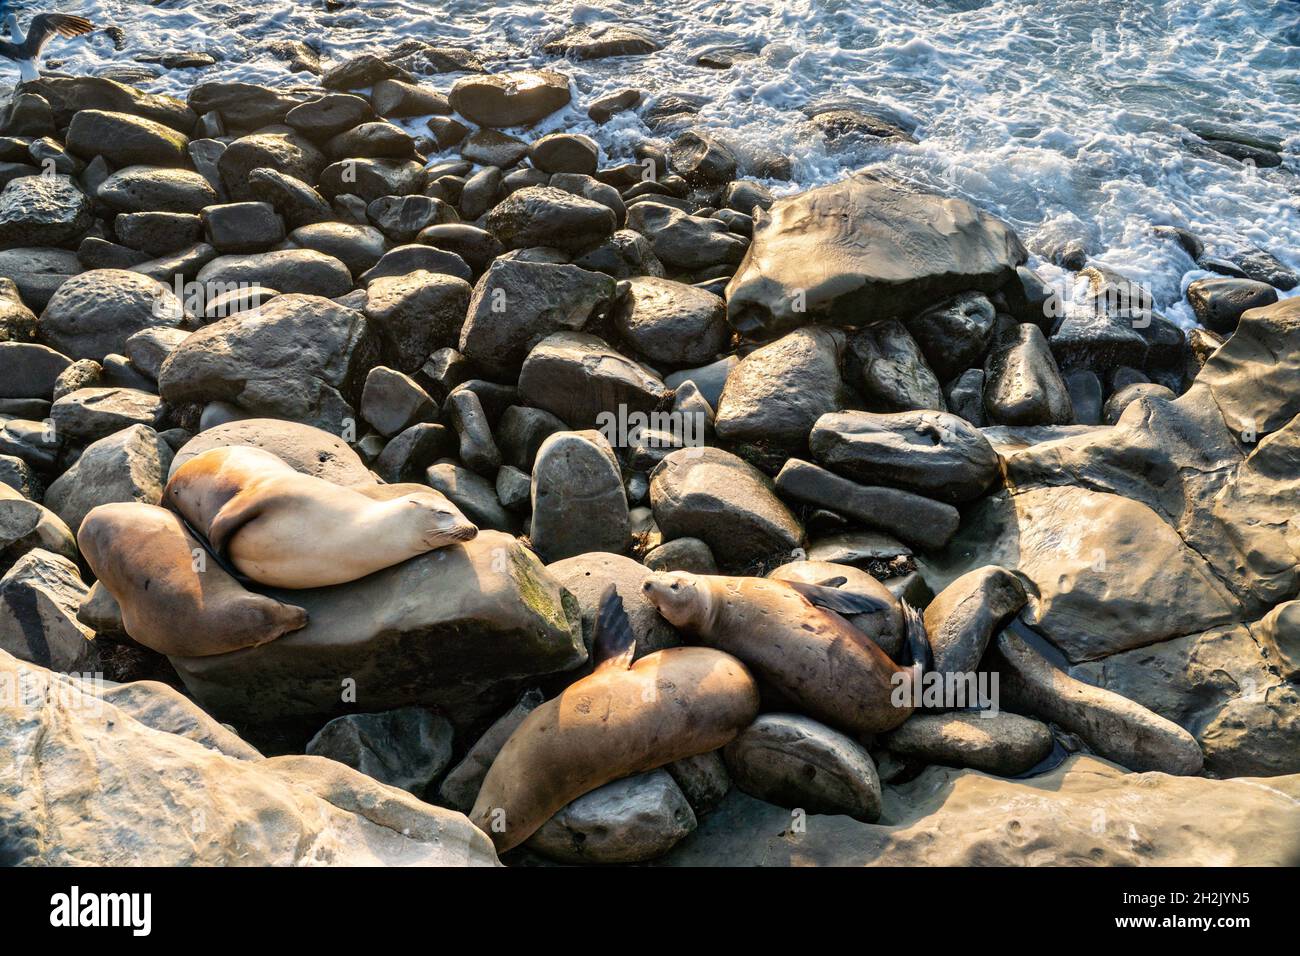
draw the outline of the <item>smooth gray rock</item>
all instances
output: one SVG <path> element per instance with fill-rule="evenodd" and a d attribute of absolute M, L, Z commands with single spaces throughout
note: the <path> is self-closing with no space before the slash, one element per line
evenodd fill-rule
<path fill-rule="evenodd" d="M 695 366 L 711 361 L 725 348 L 731 332 L 726 323 L 726 304 L 721 298 L 705 290 L 663 278 L 644 276 L 630 278 L 628 290 L 613 313 L 613 325 L 624 342 L 650 362 L 674 366 Z"/>
<path fill-rule="evenodd" d="M 847 380 L 861 392 L 873 409 L 890 412 L 924 409 L 948 410 L 943 393 L 938 380 L 912 337 L 901 323 L 891 320 L 867 327 L 849 336 L 847 346 Z"/>
<path fill-rule="evenodd" d="M 692 216 L 663 202 L 644 200 L 627 207 L 627 227 L 647 237 L 658 260 L 672 270 L 691 271 L 740 262 L 749 248 L 746 240 L 729 232 L 720 220 Z"/>
<path fill-rule="evenodd" d="M 508 249 L 548 246 L 572 252 L 587 248 L 611 236 L 618 225 L 616 214 L 605 205 L 549 186 L 529 186 L 514 192 L 493 207 L 487 216 L 486 227 Z"/>
<path fill-rule="evenodd" d="M 241 283 L 267 286 L 285 294 L 298 294 L 331 298 L 344 295 L 352 289 L 352 277 L 346 265 L 334 257 L 313 250 L 293 248 L 242 255 L 223 255 L 213 259 L 199 270 L 196 281 L 206 284 L 219 284 L 228 289 Z"/>
<path fill-rule="evenodd" d="M 108 354 L 125 352 L 127 338 L 140 330 L 157 325 L 182 326 L 185 318 L 182 306 L 172 291 L 153 279 L 128 270 L 105 269 L 84 272 L 63 282 L 52 296 L 41 315 L 40 326 L 42 338 L 53 348 L 74 359 L 88 358 L 100 361 Z"/>
<path fill-rule="evenodd" d="M 521 369 L 518 381 L 520 395 L 527 404 L 547 410 L 575 429 L 602 427 L 604 418 L 637 413 L 648 414 L 659 410 L 669 402 L 672 395 L 659 378 L 644 367 L 622 355 L 596 336 L 583 333 L 559 332 L 546 337 L 531 350 Z"/>
<path fill-rule="evenodd" d="M 1069 392 L 1042 331 L 1035 325 L 1025 323 L 1017 326 L 1014 334 L 990 348 L 985 369 L 984 404 L 989 417 L 994 423 L 1010 425 L 1068 425 L 1075 419 Z"/>
<path fill-rule="evenodd" d="M 117 212 L 161 211 L 198 214 L 204 207 L 219 202 L 220 198 L 216 191 L 200 173 L 185 169 L 173 169 L 141 165 L 134 165 L 119 169 L 111 174 L 97 189 L 96 198 Z"/>
<path fill-rule="evenodd" d="M 459 339 L 471 297 L 471 287 L 462 278 L 417 270 L 405 275 L 380 277 L 370 283 L 366 291 L 365 314 L 381 336 L 393 367 L 409 375 L 417 372 L 438 348 L 456 345 Z"/>
<path fill-rule="evenodd" d="M 72 466 L 50 484 L 45 496 L 45 505 L 53 511 L 75 532 L 88 512 L 98 505 L 113 502 L 137 502 L 160 505 L 173 453 L 169 445 L 149 426 L 136 424 L 91 443 Z"/>
<path fill-rule="evenodd" d="M 578 600 L 582 616 L 584 641 L 590 651 L 595 634 L 595 627 L 601 599 L 606 588 L 612 584 L 621 600 L 636 642 L 635 655 L 637 659 L 666 648 L 678 646 L 683 643 L 681 636 L 646 598 L 641 586 L 653 573 L 647 567 L 622 554 L 594 551 L 548 563 L 547 570 Z"/>
<path fill-rule="evenodd" d="M 970 768 L 1005 777 L 1017 776 L 1029 770 L 1048 756 L 1054 746 L 1050 729 L 1040 721 L 1009 713 L 973 712 L 958 712 L 946 714 L 914 713 L 902 726 L 883 737 L 882 742 L 890 751 L 926 763 Z"/>
<path fill-rule="evenodd" d="M 380 713 L 349 714 L 331 720 L 306 744 L 306 754 L 329 758 L 357 770 L 378 781 L 420 796 L 451 761 L 453 728 L 447 720 L 421 707 L 405 707 Z"/>
<path fill-rule="evenodd" d="M 424 389 L 411 377 L 384 366 L 375 366 L 367 375 L 362 392 L 360 408 L 362 418 L 382 435 L 392 436 L 418 423 L 432 420 L 438 408 Z"/>
<path fill-rule="evenodd" d="M 458 113 L 480 126 L 504 128 L 535 123 L 568 104 L 570 100 L 568 79 L 559 73 L 548 70 L 537 70 L 475 75 L 462 78 L 454 83 L 449 94 L 450 105 Z"/>
<path fill-rule="evenodd" d="M 1002 567 L 988 566 L 970 572 L 958 578 L 941 591 L 925 610 L 924 620 L 933 658 L 933 670 L 943 673 L 973 673 L 980 663 L 990 642 L 1027 602 L 1026 592 L 1019 578 Z"/>
<path fill-rule="evenodd" d="M 541 443 L 532 472 L 532 514 L 530 538 L 533 547 L 544 560 L 550 562 L 593 551 L 624 552 L 631 541 L 627 501 L 617 460 L 607 440 L 598 431 L 557 432 Z"/>

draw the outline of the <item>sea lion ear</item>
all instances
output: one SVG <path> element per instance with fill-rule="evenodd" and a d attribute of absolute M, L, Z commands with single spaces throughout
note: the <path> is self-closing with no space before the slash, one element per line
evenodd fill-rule
<path fill-rule="evenodd" d="M 620 670 L 630 669 L 635 651 L 636 641 L 621 598 L 611 583 L 602 593 L 594 632 L 592 656 L 596 671 L 610 666 Z"/>
<path fill-rule="evenodd" d="M 815 606 L 842 614 L 853 615 L 878 611 L 888 607 L 886 602 L 864 595 L 839 590 L 835 587 L 799 582 L 785 582 Z"/>

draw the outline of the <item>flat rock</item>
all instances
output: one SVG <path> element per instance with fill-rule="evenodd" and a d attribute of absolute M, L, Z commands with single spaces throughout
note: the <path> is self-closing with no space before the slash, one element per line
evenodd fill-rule
<path fill-rule="evenodd" d="M 810 322 L 852 325 L 914 313 L 942 298 L 970 290 L 990 293 L 1004 284 L 1027 257 L 1027 251 L 1008 225 L 964 201 L 916 191 L 884 175 L 866 172 L 776 202 L 755 220 L 754 239 L 727 290 L 730 322 L 742 332 L 773 334 Z"/>

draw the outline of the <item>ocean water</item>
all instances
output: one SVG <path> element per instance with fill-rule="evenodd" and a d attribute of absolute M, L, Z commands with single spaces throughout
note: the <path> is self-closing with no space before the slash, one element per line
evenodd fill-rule
<path fill-rule="evenodd" d="M 546 64 L 572 75 L 578 94 L 575 106 L 548 119 L 541 129 L 574 128 L 593 134 L 611 159 L 626 156 L 635 142 L 652 136 L 633 113 L 596 128 L 584 115 L 592 98 L 631 85 L 655 95 L 683 91 L 710 97 L 697 122 L 726 131 L 743 149 L 778 149 L 794 160 L 794 182 L 774 184 L 782 193 L 833 180 L 870 163 L 986 207 L 1010 221 L 1034 249 L 1056 236 L 1083 237 L 1097 260 L 1150 287 L 1157 307 L 1185 326 L 1193 322 L 1181 294 L 1200 273 L 1177 245 L 1151 234 L 1156 223 L 1187 227 L 1218 253 L 1259 246 L 1300 270 L 1300 174 L 1300 134 L 1300 0 L 928 0 L 617 0 L 613 2 L 349 0 L 340 6 L 320 0 L 156 0 L 63 0 L 56 4 L 19 4 L 19 19 L 54 8 L 127 29 L 127 47 L 118 53 L 106 36 L 53 42 L 46 53 L 71 72 L 96 72 L 152 54 L 197 49 L 220 59 L 215 67 L 170 72 L 140 86 L 181 93 L 202 78 L 233 78 L 276 84 L 308 82 L 268 50 L 268 40 L 302 40 L 319 49 L 326 64 L 362 52 L 381 52 L 411 35 L 476 50 L 491 69 Z M 854 101 L 915 126 L 919 143 L 833 152 L 800 131 L 807 107 Z M 577 23 L 616 22 L 645 29 L 664 45 L 649 56 L 574 63 L 541 55 L 541 45 Z M 1283 169 L 1258 169 L 1189 153 L 1185 123 L 1207 120 L 1240 124 L 1283 141 L 1287 161 Z M 698 54 L 722 48 L 741 54 L 729 71 L 693 65 Z M 1065 282 L 1060 269 L 1036 262 L 1052 280 Z M 444 74 L 425 81 L 445 89 L 456 77 Z"/>

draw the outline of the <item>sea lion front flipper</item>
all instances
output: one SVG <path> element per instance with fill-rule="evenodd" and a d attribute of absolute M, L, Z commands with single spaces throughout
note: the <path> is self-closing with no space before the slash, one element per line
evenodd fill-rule
<path fill-rule="evenodd" d="M 822 585 L 791 581 L 786 583 L 815 606 L 847 615 L 853 615 L 878 611 L 888 606 L 884 601 L 865 595 L 853 593 Z"/>
<path fill-rule="evenodd" d="M 224 504 L 210 522 L 206 536 L 208 543 L 215 554 L 223 559 L 227 557 L 230 541 L 238 530 L 258 516 L 262 511 L 264 503 L 254 495 L 245 496 L 237 494 Z"/>
<path fill-rule="evenodd" d="M 842 575 L 837 575 L 815 583 L 817 587 L 838 588 L 843 586 L 847 581 L 847 577 Z"/>
<path fill-rule="evenodd" d="M 593 640 L 592 657 L 596 670 L 607 667 L 625 670 L 631 667 L 635 651 L 636 640 L 621 599 L 614 585 L 610 583 L 601 595 Z"/>

